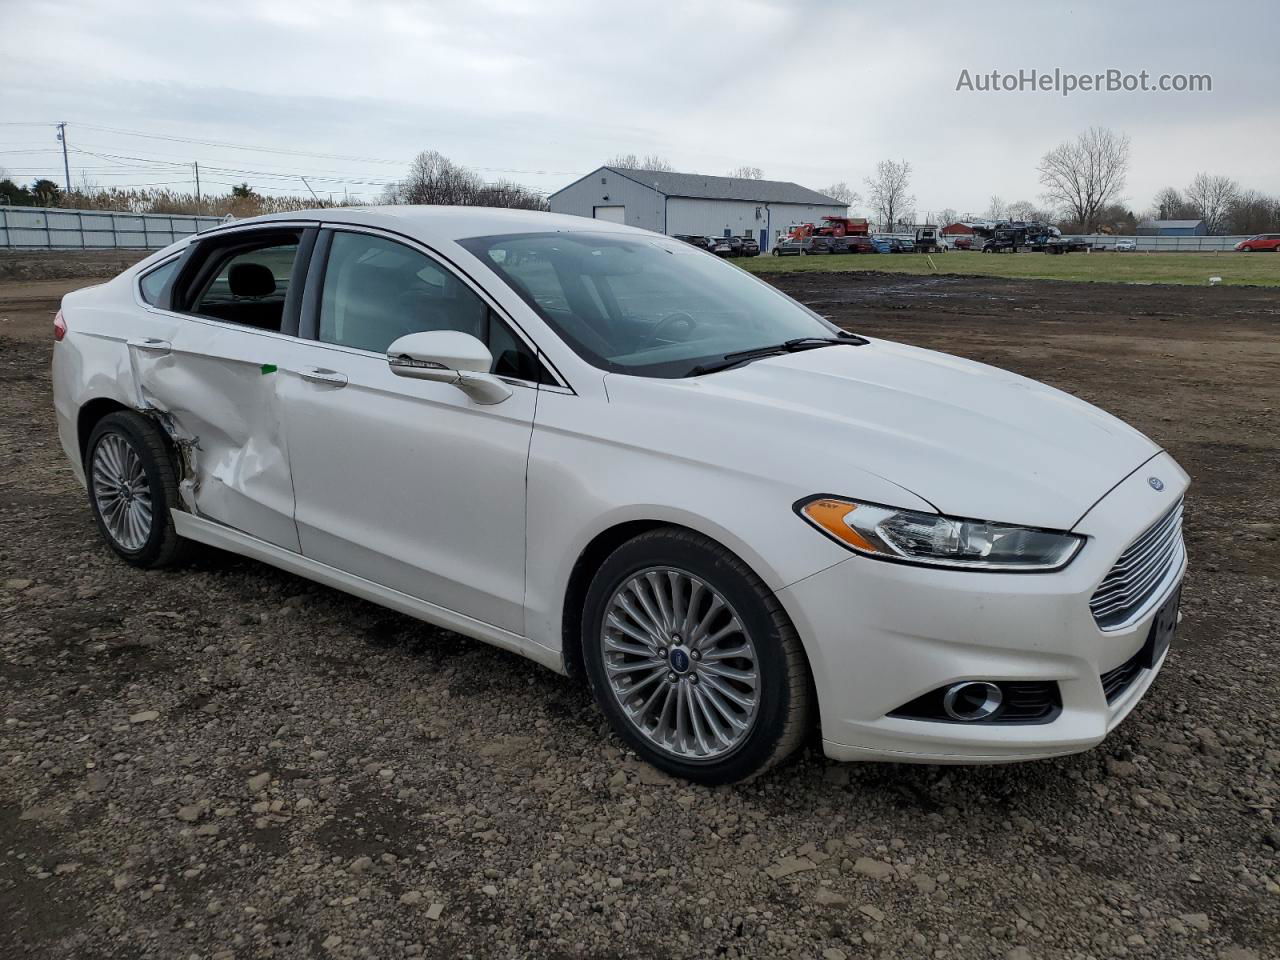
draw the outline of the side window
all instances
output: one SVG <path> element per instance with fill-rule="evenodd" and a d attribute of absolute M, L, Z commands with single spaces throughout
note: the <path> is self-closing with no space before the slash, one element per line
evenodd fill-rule
<path fill-rule="evenodd" d="M 278 331 L 282 328 L 283 313 L 293 267 L 298 251 L 298 237 L 287 235 L 268 242 L 260 242 L 251 246 L 238 246 L 214 255 L 212 274 L 194 294 L 190 311 L 196 314 L 260 329 Z"/>
<path fill-rule="evenodd" d="M 339 231 L 333 237 L 325 271 L 320 306 L 318 339 L 323 342 L 382 353 L 398 338 L 411 333 L 446 330 L 468 333 L 484 341 L 494 356 L 493 373 L 538 382 L 540 365 L 525 344 L 488 308 L 487 304 L 459 278 L 428 257 L 400 243 L 377 236 Z"/>
<path fill-rule="evenodd" d="M 178 266 L 179 258 L 174 258 L 143 275 L 139 282 L 139 287 L 142 298 L 148 304 L 155 305 L 169 280 Z"/>

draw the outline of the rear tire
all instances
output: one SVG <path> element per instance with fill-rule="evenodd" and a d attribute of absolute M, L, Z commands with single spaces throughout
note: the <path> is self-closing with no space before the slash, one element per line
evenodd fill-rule
<path fill-rule="evenodd" d="M 90 505 L 100 533 L 115 553 L 128 563 L 141 568 L 152 569 L 176 564 L 187 556 L 191 543 L 177 535 L 170 511 L 180 505 L 177 489 L 177 469 L 165 438 L 150 420 L 136 413 L 123 411 L 104 416 L 95 426 L 86 445 L 85 476 Z"/>
<path fill-rule="evenodd" d="M 707 785 L 731 783 L 756 777 L 795 752 L 808 732 L 813 699 L 808 664 L 795 629 L 771 590 L 737 557 L 722 546 L 692 531 L 661 527 L 626 542 L 605 560 L 591 582 L 584 602 L 582 646 L 587 676 L 594 698 L 619 736 L 646 761 L 671 775 Z"/>

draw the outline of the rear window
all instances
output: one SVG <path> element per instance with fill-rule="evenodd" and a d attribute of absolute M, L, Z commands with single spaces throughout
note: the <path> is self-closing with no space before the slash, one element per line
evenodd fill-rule
<path fill-rule="evenodd" d="M 139 284 L 139 289 L 143 300 L 150 305 L 158 305 L 160 296 L 180 261 L 176 257 L 142 275 Z"/>

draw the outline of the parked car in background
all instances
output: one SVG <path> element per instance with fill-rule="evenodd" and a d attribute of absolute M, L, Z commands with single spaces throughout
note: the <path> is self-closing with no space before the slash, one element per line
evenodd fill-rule
<path fill-rule="evenodd" d="M 914 253 L 916 249 L 915 243 L 912 239 L 906 238 L 899 239 L 900 252 L 909 253 Z"/>
<path fill-rule="evenodd" d="M 732 251 L 731 256 L 736 257 L 742 256 L 743 244 L 743 238 L 735 236 L 725 237 L 726 242 L 728 242 Z"/>
<path fill-rule="evenodd" d="M 721 257 L 728 258 L 735 256 L 732 246 L 729 241 L 729 238 L 719 237 L 708 238 L 707 245 L 707 249 L 714 254 Z"/>
<path fill-rule="evenodd" d="M 876 250 L 870 238 L 863 236 L 846 236 L 832 238 L 832 252 L 853 254 L 860 253 L 875 253 Z"/>
<path fill-rule="evenodd" d="M 1235 245 L 1234 249 L 1239 252 L 1280 252 L 1280 233 L 1268 233 L 1255 235 Z"/>
<path fill-rule="evenodd" d="M 753 257 L 759 255 L 760 249 L 758 241 L 750 237 L 743 237 L 740 255 L 746 257 Z"/>
<path fill-rule="evenodd" d="M 810 238 L 811 243 L 807 253 L 811 254 L 830 254 L 834 252 L 833 245 L 833 238 L 822 236 L 814 236 Z"/>
<path fill-rule="evenodd" d="M 891 238 L 876 236 L 870 237 L 870 239 L 875 252 L 886 254 L 894 252 L 894 244 Z"/>
<path fill-rule="evenodd" d="M 776 240 L 770 252 L 774 256 L 808 255 L 810 251 L 812 238 L 806 237 L 801 239 L 790 236 L 782 236 Z"/>
<path fill-rule="evenodd" d="M 688 243 L 701 249 L 707 249 L 708 238 L 701 235 L 675 235 L 675 239 Z"/>
<path fill-rule="evenodd" d="M 1131 252 L 1136 251 L 1136 241 L 1132 239 L 1124 238 L 1116 241 L 1114 248 L 1115 252 Z"/>
<path fill-rule="evenodd" d="M 954 250 L 971 250 L 973 245 L 973 236 L 960 235 L 946 238 L 947 241 Z"/>
<path fill-rule="evenodd" d="M 58 437 L 103 540 L 122 561 L 146 570 L 173 565 L 196 544 L 216 546 L 491 644 L 580 679 L 625 746 L 666 773 L 710 785 L 749 779 L 788 757 L 817 732 L 832 759 L 981 764 L 1063 756 L 1097 745 L 1133 710 L 1162 668 L 1175 633 L 1186 560 L 1180 523 L 1188 477 L 1162 447 L 1112 416 L 1064 392 L 983 364 L 845 331 L 747 272 L 707 258 L 671 238 L 613 223 L 532 211 L 405 206 L 298 211 L 234 222 L 170 244 L 108 282 L 67 294 L 53 322 L 52 389 Z M 262 657 L 283 656 L 264 629 L 255 644 Z M 108 592 L 125 617 L 144 613 Z M 296 624 L 311 615 L 306 603 L 288 614 Z"/>

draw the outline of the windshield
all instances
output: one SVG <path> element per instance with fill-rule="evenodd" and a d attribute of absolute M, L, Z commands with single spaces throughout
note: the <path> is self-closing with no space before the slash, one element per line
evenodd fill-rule
<path fill-rule="evenodd" d="M 520 296 L 583 358 L 601 369 L 643 376 L 670 378 L 689 376 L 697 367 L 735 352 L 759 349 L 797 338 L 833 337 L 841 331 L 806 308 L 735 266 L 672 238 L 574 232 L 472 238 L 458 242 L 492 269 Z"/>

